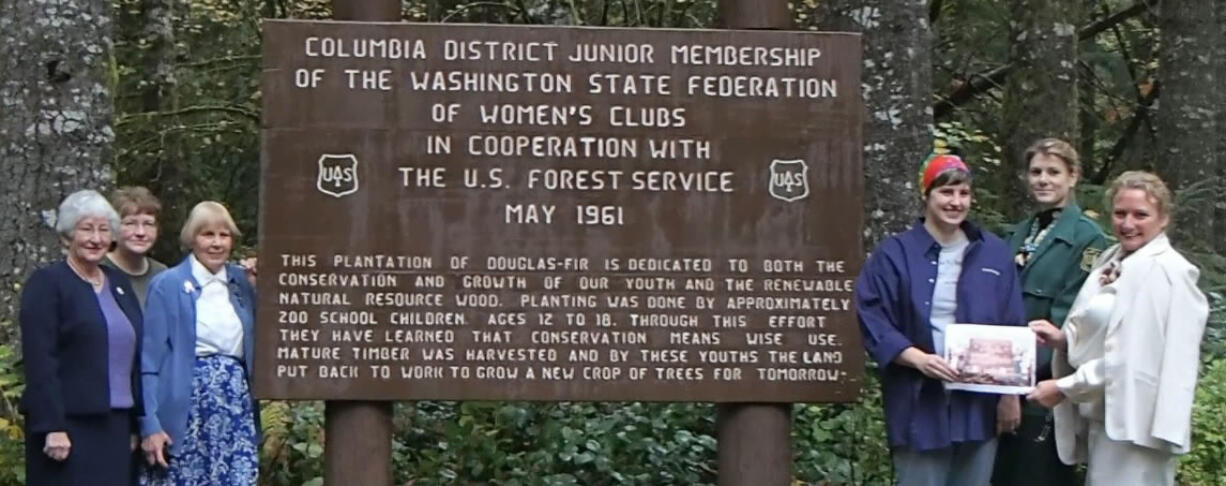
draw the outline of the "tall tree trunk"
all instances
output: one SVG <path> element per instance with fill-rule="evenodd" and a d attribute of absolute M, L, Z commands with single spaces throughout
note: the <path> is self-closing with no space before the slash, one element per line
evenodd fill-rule
<path fill-rule="evenodd" d="M 442 0 L 426 0 L 427 22 L 438 22 L 442 20 L 444 13 L 444 7 L 442 4 Z"/>
<path fill-rule="evenodd" d="M 1214 201 L 1214 218 L 1215 224 L 1213 228 L 1213 250 L 1220 255 L 1226 255 L 1226 136 L 1218 134 L 1216 141 L 1218 189 L 1213 191 Z M 1218 31 L 1216 55 L 1212 56 L 1215 63 L 1216 77 L 1219 87 L 1222 80 L 1226 80 L 1226 2 L 1218 1 L 1216 10 Z M 1218 109 L 1216 121 L 1218 130 L 1226 130 L 1226 100 L 1226 92 L 1219 92 Z"/>
<path fill-rule="evenodd" d="M 931 35 L 927 0 L 826 0 L 819 7 L 820 27 L 824 30 L 862 32 L 864 45 L 863 93 L 867 112 L 864 142 L 865 200 L 866 204 L 864 244 L 871 249 L 888 236 L 905 228 L 918 211 L 917 173 L 922 162 L 932 149 L 932 112 Z"/>
<path fill-rule="evenodd" d="M 155 112 L 174 105 L 173 99 L 168 99 L 173 93 L 174 87 L 177 83 L 174 73 L 175 40 L 173 24 L 174 0 L 142 0 L 142 24 L 140 34 L 144 74 L 147 78 L 142 87 L 142 103 L 145 111 Z"/>
<path fill-rule="evenodd" d="M 19 284 L 36 266 L 61 255 L 59 239 L 51 228 L 59 202 L 68 194 L 83 188 L 101 188 L 111 183 L 110 160 L 113 137 L 111 86 L 111 2 L 104 0 L 6 0 L 0 3 L 0 247 L 6 249 L 0 255 L 0 321 L 13 320 Z"/>
<path fill-rule="evenodd" d="M 1080 143 L 1077 148 L 1079 153 L 1083 169 L 1082 180 L 1086 180 L 1088 175 L 1094 173 L 1099 165 L 1095 152 L 1095 143 L 1097 139 L 1097 131 L 1100 124 L 1099 115 L 1095 107 L 1096 88 L 1091 76 L 1082 76 L 1080 80 L 1078 119 L 1080 130 Z"/>
<path fill-rule="evenodd" d="M 1162 89 L 1155 118 L 1158 148 L 1154 167 L 1181 193 L 1182 208 L 1176 212 L 1175 235 L 1179 244 L 1204 250 L 1212 249 L 1214 201 L 1217 197 L 1214 188 L 1220 165 L 1217 152 L 1222 134 L 1218 125 L 1223 101 L 1220 79 L 1216 78 L 1214 60 L 1222 28 L 1217 19 L 1217 0 L 1164 0 L 1160 6 L 1159 21 L 1160 36 L 1159 79 Z"/>
<path fill-rule="evenodd" d="M 1001 208 L 1010 219 L 1018 219 L 1024 214 L 1028 199 L 1022 177 L 1026 167 L 1022 156 L 1025 149 L 1038 138 L 1059 137 L 1077 146 L 1079 104 L 1077 74 L 1078 50 L 1077 26 L 1081 19 L 1081 2 L 1064 0 L 1010 0 L 1012 20 L 1010 59 L 1015 68 L 1005 86 L 1002 130 L 1005 152 L 1005 165 L 1000 172 L 998 192 L 1001 198 Z"/>

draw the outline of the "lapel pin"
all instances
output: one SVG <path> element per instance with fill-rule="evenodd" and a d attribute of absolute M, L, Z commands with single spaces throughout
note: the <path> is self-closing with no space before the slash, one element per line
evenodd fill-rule
<path fill-rule="evenodd" d="M 184 281 L 184 289 L 185 293 L 189 293 L 189 294 L 193 292 L 194 288 L 191 282 L 189 281 Z"/>
<path fill-rule="evenodd" d="M 116 287 L 116 290 L 119 295 L 124 295 L 125 293 L 121 287 Z"/>

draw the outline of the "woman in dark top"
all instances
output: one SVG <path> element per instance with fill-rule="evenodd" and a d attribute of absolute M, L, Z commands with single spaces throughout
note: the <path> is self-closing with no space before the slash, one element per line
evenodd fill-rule
<path fill-rule="evenodd" d="M 1095 258 L 1107 245 L 1105 234 L 1094 220 L 1083 213 L 1075 199 L 1075 188 L 1080 176 L 1079 158 L 1075 149 L 1063 140 L 1049 138 L 1036 141 L 1023 155 L 1027 163 L 1026 179 L 1029 191 L 1039 208 L 1038 212 L 1015 225 L 1008 239 L 1022 283 L 1027 320 L 1047 320 L 1059 327 L 1063 324 Z M 1057 456 L 1051 414 L 1038 404 L 1028 403 L 1024 406 L 1021 426 L 1013 433 L 1001 437 L 993 486 L 1017 486 L 1033 484 L 1049 484 L 1055 486 L 1079 484 L 1074 467 L 1063 464 Z M 1039 381 L 1051 378 L 1051 349 L 1039 347 L 1035 378 Z"/>
<path fill-rule="evenodd" d="M 112 245 L 114 229 L 118 227 L 118 216 L 102 195 L 88 189 L 69 196 L 60 204 L 56 226 L 67 249 L 65 259 L 36 270 L 23 287 L 20 315 L 26 386 L 21 405 L 25 420 L 27 484 L 43 486 L 131 486 L 135 481 L 133 453 L 141 407 L 138 362 L 142 317 L 138 301 L 126 277 L 120 272 L 100 265 Z"/>
<path fill-rule="evenodd" d="M 129 279 L 143 310 L 148 286 L 154 276 L 167 269 L 166 265 L 148 256 L 159 235 L 158 219 L 161 208 L 160 201 L 145 188 L 138 186 L 130 186 L 115 190 L 111 195 L 111 203 L 120 215 L 120 226 L 116 234 L 116 244 L 103 263 L 108 266 L 122 270 Z"/>
<path fill-rule="evenodd" d="M 998 432 L 1015 428 L 1020 406 L 1017 396 L 946 390 L 942 382 L 958 381 L 958 373 L 945 358 L 946 327 L 955 323 L 1020 326 L 1025 322 L 1016 270 L 1005 242 L 967 220 L 972 204 L 972 174 L 961 158 L 944 154 L 931 156 L 923 165 L 919 187 L 924 201 L 924 215 L 911 228 L 880 243 L 865 264 L 856 283 L 855 298 L 864 346 L 878 365 L 882 386 L 887 434 L 898 486 L 983 486 L 989 483 L 996 452 Z"/>

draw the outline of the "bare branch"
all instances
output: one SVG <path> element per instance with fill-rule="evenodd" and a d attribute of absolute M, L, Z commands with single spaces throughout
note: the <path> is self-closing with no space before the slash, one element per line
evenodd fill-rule
<path fill-rule="evenodd" d="M 140 113 L 124 114 L 117 117 L 116 126 L 121 127 L 129 123 L 156 118 L 206 113 L 221 113 L 237 115 L 256 123 L 260 120 L 259 113 L 236 106 L 210 105 L 200 105 L 182 108 L 177 110 L 144 112 Z"/>
<path fill-rule="evenodd" d="M 1140 103 L 1132 119 L 1119 138 L 1109 151 L 1106 158 L 1090 178 L 1090 182 L 1094 184 L 1104 184 L 1112 169 L 1127 148 L 1143 124 L 1147 122 L 1152 105 L 1160 90 L 1160 84 L 1155 82 L 1152 88 L 1145 96 L 1141 98 Z"/>
<path fill-rule="evenodd" d="M 947 116 L 959 106 L 973 99 L 978 95 L 986 91 L 999 86 L 1013 68 L 1013 64 L 1006 64 L 985 73 L 974 75 L 956 90 L 933 104 L 934 119 L 941 119 Z M 1078 40 L 1084 40 L 1089 39 L 1108 29 L 1157 6 L 1160 0 L 1139 0 L 1136 4 L 1115 14 L 1102 18 L 1078 29 Z"/>
<path fill-rule="evenodd" d="M 221 64 L 235 62 L 257 61 L 262 57 L 259 55 L 242 55 L 240 56 L 230 56 L 203 60 L 194 62 L 177 64 L 176 67 L 181 68 L 193 68 L 209 66 L 215 64 Z"/>
<path fill-rule="evenodd" d="M 957 107 L 969 101 L 979 94 L 1000 86 L 1014 66 L 1010 63 L 983 73 L 973 75 L 960 87 L 948 96 L 935 103 L 933 107 L 934 117 L 938 119 L 943 118 L 949 114 Z"/>
<path fill-rule="evenodd" d="M 521 14 L 526 18 L 526 13 L 519 7 L 499 2 L 486 1 L 482 2 L 472 2 L 457 6 L 455 9 L 446 16 L 441 19 L 443 23 L 447 22 L 455 15 L 466 12 L 468 10 L 478 7 L 500 7 Z"/>

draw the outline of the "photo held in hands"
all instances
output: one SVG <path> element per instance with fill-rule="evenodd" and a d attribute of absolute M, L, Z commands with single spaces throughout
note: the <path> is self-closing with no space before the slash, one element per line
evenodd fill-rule
<path fill-rule="evenodd" d="M 965 324 L 950 324 L 946 329 L 945 361 L 956 374 L 955 379 L 945 382 L 946 389 L 1003 394 L 1017 394 L 1028 393 L 1034 387 L 1036 342 L 1034 333 L 1028 327 L 1023 327 Z"/>

